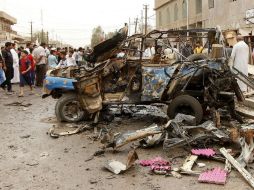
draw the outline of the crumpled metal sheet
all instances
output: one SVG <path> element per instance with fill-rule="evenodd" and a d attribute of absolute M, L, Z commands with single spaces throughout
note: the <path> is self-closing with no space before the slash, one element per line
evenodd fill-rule
<path fill-rule="evenodd" d="M 88 125 L 81 125 L 83 126 L 78 126 L 80 127 L 73 129 L 72 127 L 72 130 L 58 132 L 54 129 L 56 129 L 55 126 L 54 126 L 50 128 L 48 133 L 51 137 L 56 138 L 60 137 L 61 136 L 66 136 L 76 134 L 84 131 L 85 130 L 90 128 L 90 126 Z"/>

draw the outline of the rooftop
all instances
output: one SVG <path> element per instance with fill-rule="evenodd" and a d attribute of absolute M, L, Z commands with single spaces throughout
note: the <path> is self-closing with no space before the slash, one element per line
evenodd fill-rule
<path fill-rule="evenodd" d="M 9 15 L 3 11 L 0 11 L 0 18 L 6 20 L 6 21 L 11 23 L 12 24 L 16 24 L 17 23 L 17 19 Z"/>

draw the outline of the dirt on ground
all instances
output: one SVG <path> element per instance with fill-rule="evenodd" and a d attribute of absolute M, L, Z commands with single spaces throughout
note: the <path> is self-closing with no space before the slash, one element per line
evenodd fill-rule
<path fill-rule="evenodd" d="M 237 171 L 233 170 L 228 179 L 226 185 L 203 184 L 198 182 L 198 176 L 189 176 L 185 175 L 180 179 L 151 174 L 148 168 L 141 167 L 137 164 L 124 173 L 116 176 L 104 168 L 106 161 L 112 159 L 120 161 L 124 163 L 126 162 L 128 152 L 132 149 L 131 144 L 121 148 L 116 152 L 110 149 L 100 156 L 92 157 L 95 152 L 99 150 L 102 145 L 99 141 L 95 141 L 95 134 L 93 129 L 79 134 L 53 139 L 46 133 L 53 125 L 66 127 L 67 124 L 62 124 L 57 122 L 54 112 L 55 100 L 50 97 L 45 99 L 41 98 L 41 89 L 36 88 L 34 95 L 28 95 L 27 91 L 25 97 L 18 98 L 16 94 L 7 96 L 3 91 L 0 91 L 0 127 L 1 131 L 0 136 L 1 145 L 0 152 L 0 190 L 12 189 L 19 190 L 35 190 L 39 189 L 48 190 L 60 189 L 65 190 L 76 190 L 80 189 L 85 190 L 117 190 L 122 189 L 129 190 L 164 190 L 168 189 L 175 190 L 196 190 L 200 189 L 205 190 L 221 189 L 240 190 L 248 190 L 252 189 L 241 176 Z M 149 159 L 158 156 L 168 160 L 175 158 L 173 163 L 175 167 L 181 166 L 189 152 L 188 147 L 181 148 L 165 151 L 161 145 L 150 149 L 136 149 L 139 159 Z M 118 118 L 109 124 L 112 129 L 116 131 L 122 131 L 138 129 L 146 127 L 155 122 L 154 118 L 147 115 L 133 118 L 126 117 Z M 196 166 L 192 169 L 196 171 L 208 169 L 217 166 L 224 168 L 224 164 L 219 162 L 198 159 L 198 162 L 206 163 L 206 167 L 201 169 Z M 13 105 L 7 105 L 15 102 L 32 105 L 25 107 L 19 104 Z M 254 170 L 251 168 L 249 171 L 253 174 Z M 19 91 L 16 85 L 14 90 Z"/>

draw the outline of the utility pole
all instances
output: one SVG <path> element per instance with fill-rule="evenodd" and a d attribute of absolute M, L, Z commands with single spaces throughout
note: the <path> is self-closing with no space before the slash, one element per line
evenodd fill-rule
<path fill-rule="evenodd" d="M 187 12 L 186 10 L 187 14 L 187 20 L 186 18 L 187 22 L 186 25 L 187 23 L 187 31 L 189 28 L 189 0 L 186 0 L 186 6 Z M 189 32 L 187 32 L 187 37 L 189 37 Z"/>
<path fill-rule="evenodd" d="M 47 44 L 49 44 L 49 32 L 47 30 Z"/>
<path fill-rule="evenodd" d="M 31 40 L 31 44 L 33 40 L 33 22 L 31 20 L 30 25 L 30 30 Z"/>
<path fill-rule="evenodd" d="M 147 15 L 148 9 L 148 5 L 144 5 L 145 13 L 145 36 L 147 33 L 147 19 L 148 19 Z"/>
<path fill-rule="evenodd" d="M 130 36 L 131 24 L 131 18 L 129 16 L 129 20 L 128 31 L 128 36 Z"/>
<path fill-rule="evenodd" d="M 143 10 L 141 10 L 141 31 L 142 35 L 144 31 L 143 28 L 143 18 L 144 20 L 143 14 Z"/>
<path fill-rule="evenodd" d="M 44 30 L 42 28 L 41 35 L 41 43 L 44 42 Z"/>
<path fill-rule="evenodd" d="M 135 35 L 137 32 L 137 28 L 138 20 L 138 16 L 135 20 Z"/>

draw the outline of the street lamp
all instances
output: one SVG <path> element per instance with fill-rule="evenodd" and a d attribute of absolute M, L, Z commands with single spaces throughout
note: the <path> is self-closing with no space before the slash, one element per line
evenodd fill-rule
<path fill-rule="evenodd" d="M 187 13 L 187 31 L 189 28 L 189 0 L 186 0 L 186 10 L 187 8 L 186 13 L 187 11 L 186 15 Z"/>

